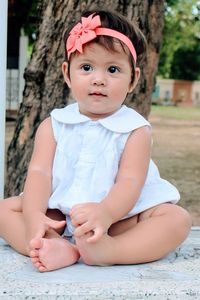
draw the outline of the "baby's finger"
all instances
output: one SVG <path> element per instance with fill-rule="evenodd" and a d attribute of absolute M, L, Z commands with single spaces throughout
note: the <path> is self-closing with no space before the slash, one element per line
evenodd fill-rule
<path fill-rule="evenodd" d="M 51 228 L 55 229 L 59 229 L 65 226 L 66 225 L 66 221 L 65 220 L 59 221 L 55 221 L 53 220 L 47 223 L 47 225 Z"/>
<path fill-rule="evenodd" d="M 85 234 L 89 232 L 90 231 L 92 231 L 91 224 L 90 226 L 89 222 L 87 222 L 77 227 L 74 232 L 75 237 L 80 237 Z"/>
<path fill-rule="evenodd" d="M 79 214 L 74 215 L 76 216 L 71 217 L 71 221 L 73 226 L 77 227 L 77 226 L 82 224 L 86 222 L 87 221 L 86 217 L 82 214 L 81 213 Z"/>
<path fill-rule="evenodd" d="M 94 234 L 87 239 L 87 242 L 90 243 L 94 243 L 98 241 L 103 235 L 104 233 L 102 228 L 98 227 L 99 228 L 96 228 L 93 230 Z"/>
<path fill-rule="evenodd" d="M 49 228 L 45 227 L 43 228 L 42 228 L 36 232 L 36 235 L 35 233 L 34 238 L 41 238 L 45 236 L 46 232 L 48 229 Z"/>

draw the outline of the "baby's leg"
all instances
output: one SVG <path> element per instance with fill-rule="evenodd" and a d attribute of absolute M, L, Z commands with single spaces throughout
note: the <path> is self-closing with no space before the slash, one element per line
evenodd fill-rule
<path fill-rule="evenodd" d="M 20 196 L 16 196 L 0 201 L 0 236 L 7 241 L 9 245 L 11 245 L 14 249 L 20 253 L 25 255 L 29 255 L 28 247 L 26 237 L 25 226 L 22 211 L 22 199 Z M 47 210 L 47 216 L 55 220 L 61 220 L 66 219 L 61 212 L 57 210 Z"/>
<path fill-rule="evenodd" d="M 31 259 L 33 264 L 40 272 L 44 272 L 62 268 L 73 264 L 78 261 L 80 256 L 76 246 L 70 243 L 70 242 L 63 238 L 57 233 L 53 230 L 49 230 L 44 238 L 36 238 L 31 240 L 30 245 L 31 250 L 30 253 Z"/>
<path fill-rule="evenodd" d="M 65 265 L 73 264 L 79 257 L 76 247 L 72 245 L 68 242 L 60 237 L 59 232 L 58 233 L 51 229 L 51 233 L 47 233 L 45 239 L 33 239 L 31 242 L 31 253 L 29 253 L 26 237 L 25 226 L 22 211 L 22 200 L 20 196 L 16 197 L 13 197 L 0 201 L 0 236 L 8 242 L 14 249 L 20 253 L 28 256 L 31 255 L 34 265 L 43 271 L 54 269 L 59 267 L 63 267 L 63 261 L 62 263 L 55 259 L 57 253 L 57 257 L 62 257 L 65 255 L 65 261 L 63 257 L 63 260 Z M 55 220 L 60 221 L 66 218 L 57 210 L 47 210 L 47 216 Z M 45 262 L 49 265 L 45 268 Z M 52 252 L 54 256 L 52 260 Z M 63 255 L 61 256 L 61 252 Z"/>
<path fill-rule="evenodd" d="M 27 255 L 28 255 L 27 250 L 27 244 L 25 238 L 25 229 L 24 222 L 22 214 L 22 201 L 20 196 L 16 197 L 13 197 L 3 200 L 0 201 L 0 237 L 1 237 L 7 241 L 9 245 L 10 245 L 17 251 L 22 254 Z"/>
<path fill-rule="evenodd" d="M 97 243 L 88 243 L 86 240 L 88 236 L 84 236 L 76 240 L 79 251 L 85 263 L 92 265 L 126 264 L 144 263 L 157 260 L 163 257 L 182 243 L 189 233 L 191 226 L 191 220 L 189 215 L 185 210 L 178 206 L 170 204 L 163 204 L 147 210 L 139 215 L 129 219 L 124 220 L 112 225 L 109 231 L 109 235 L 104 235 Z"/>

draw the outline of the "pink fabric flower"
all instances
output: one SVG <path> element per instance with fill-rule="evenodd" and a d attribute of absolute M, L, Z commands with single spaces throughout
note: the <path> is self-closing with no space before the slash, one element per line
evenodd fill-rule
<path fill-rule="evenodd" d="M 80 52 L 81 53 L 83 53 L 83 45 L 96 38 L 96 34 L 95 29 L 102 25 L 101 24 L 100 18 L 98 15 L 94 17 L 92 16 L 94 15 L 90 15 L 90 16 L 86 18 L 84 17 L 81 18 L 82 23 L 79 22 L 71 31 L 69 37 L 67 41 L 66 48 L 67 48 L 68 56 L 69 57 L 71 53 L 75 52 L 76 50 Z"/>

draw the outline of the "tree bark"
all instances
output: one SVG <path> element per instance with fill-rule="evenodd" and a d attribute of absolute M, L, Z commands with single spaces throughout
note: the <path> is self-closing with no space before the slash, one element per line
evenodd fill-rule
<path fill-rule="evenodd" d="M 69 96 L 69 90 L 64 82 L 61 71 L 61 65 L 64 59 L 64 48 L 62 38 L 63 33 L 71 22 L 78 17 L 84 9 L 103 8 L 107 7 L 120 12 L 131 20 L 135 18 L 146 37 L 148 42 L 148 48 L 147 59 L 140 65 L 141 71 L 141 79 L 134 93 L 129 96 L 126 102 L 128 104 L 136 109 L 147 118 L 149 114 L 150 110 L 151 95 L 154 87 L 154 80 L 157 68 L 161 43 L 163 24 L 164 0 L 153 0 L 149 1 L 133 0 L 126 1 L 116 0 L 65 0 L 61 1 L 53 0 L 45 0 L 43 8 L 42 21 L 39 28 L 39 36 L 34 48 L 31 60 L 25 72 L 25 87 L 23 95 L 23 101 L 19 109 L 14 136 L 8 150 L 7 175 L 7 181 L 6 192 L 7 196 L 19 194 L 23 189 L 24 181 L 27 171 L 27 167 L 32 153 L 34 137 L 37 127 L 44 118 L 48 116 L 50 111 L 55 107 L 64 107 L 68 102 Z"/>

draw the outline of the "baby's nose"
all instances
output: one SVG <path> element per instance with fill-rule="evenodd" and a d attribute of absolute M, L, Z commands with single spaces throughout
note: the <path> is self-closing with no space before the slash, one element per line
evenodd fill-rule
<path fill-rule="evenodd" d="M 106 83 L 106 79 L 104 74 L 99 72 L 95 74 L 92 80 L 92 84 L 95 85 L 105 85 Z"/>

